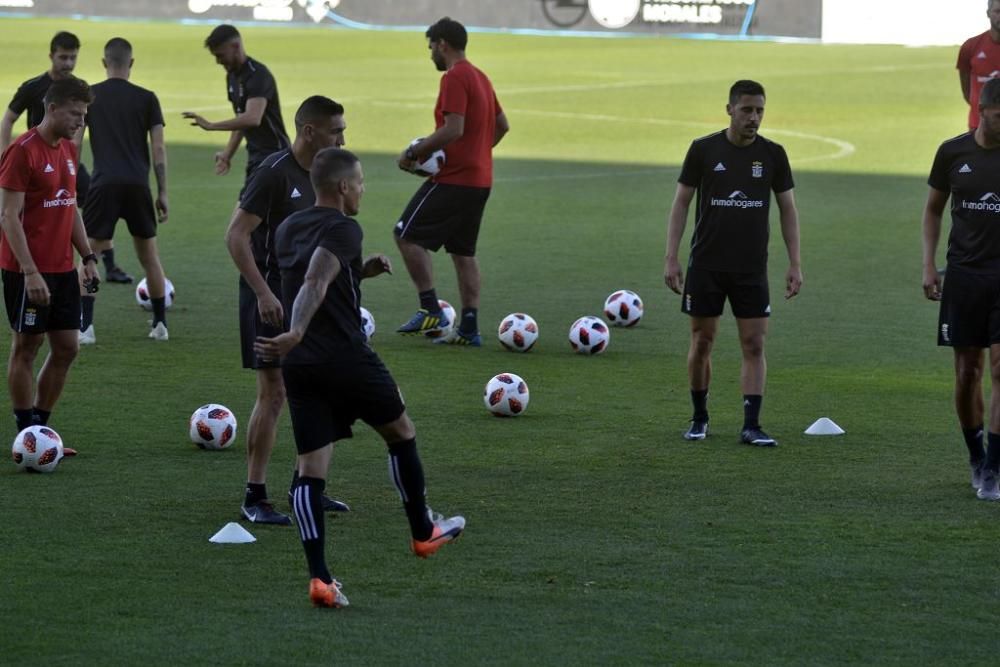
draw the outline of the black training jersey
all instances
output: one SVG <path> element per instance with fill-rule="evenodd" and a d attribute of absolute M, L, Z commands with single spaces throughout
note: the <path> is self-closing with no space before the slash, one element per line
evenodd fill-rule
<path fill-rule="evenodd" d="M 328 288 L 323 301 L 307 328 L 304 338 L 283 360 L 284 365 L 306 365 L 332 362 L 365 346 L 359 309 L 361 304 L 360 282 L 363 265 L 361 256 L 363 234 L 359 224 L 335 208 L 313 207 L 293 214 L 277 229 L 276 246 L 282 281 L 282 302 L 286 313 L 290 316 L 296 296 L 303 283 L 311 259 L 315 250 L 320 246 L 335 255 L 340 263 L 340 272 Z"/>
<path fill-rule="evenodd" d="M 165 125 L 159 101 L 153 92 L 135 85 L 124 79 L 112 78 L 92 86 L 94 101 L 88 108 L 86 121 L 90 134 L 90 144 L 94 159 L 91 187 L 102 185 L 141 185 L 148 186 L 150 165 L 149 131 L 156 125 Z"/>
<path fill-rule="evenodd" d="M 249 160 L 252 163 L 261 161 L 273 152 L 289 147 L 290 143 L 283 124 L 276 81 L 266 66 L 249 57 L 237 73 L 227 73 L 228 97 L 237 116 L 245 111 L 247 100 L 251 98 L 265 98 L 267 103 L 260 126 L 242 131 L 246 142 Z"/>
<path fill-rule="evenodd" d="M 977 144 L 973 133 L 969 132 L 944 142 L 937 151 L 927 183 L 934 189 L 950 193 L 952 225 L 949 237 L 947 255 L 948 264 L 973 272 L 994 273 L 1000 272 L 1000 182 L 996 179 L 1000 169 L 1000 148 L 984 149 Z"/>
<path fill-rule="evenodd" d="M 35 127 L 43 120 L 45 111 L 44 97 L 53 80 L 47 71 L 39 76 L 24 82 L 20 85 L 8 106 L 11 111 L 19 116 L 27 110 L 27 123 L 28 129 Z"/>
<path fill-rule="evenodd" d="M 275 233 L 284 220 L 293 213 L 312 207 L 315 201 L 315 197 L 308 170 L 304 169 L 296 160 L 290 148 L 269 155 L 252 174 L 241 199 L 239 208 L 260 218 L 262 222 L 251 233 L 251 249 L 258 268 L 265 278 L 279 277 L 279 265 L 274 251 Z"/>
<path fill-rule="evenodd" d="M 678 181 L 697 190 L 695 225 L 691 243 L 690 265 L 709 270 L 736 272 L 757 272 L 766 270 L 769 229 L 768 221 L 771 190 L 778 194 L 792 189 L 794 185 L 788 159 L 783 147 L 759 135 L 750 146 L 740 147 L 729 142 L 725 130 L 693 141 L 688 151 Z"/>

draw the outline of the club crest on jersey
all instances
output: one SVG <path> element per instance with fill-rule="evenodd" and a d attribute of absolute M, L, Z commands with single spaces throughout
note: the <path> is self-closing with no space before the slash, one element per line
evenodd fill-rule
<path fill-rule="evenodd" d="M 71 159 L 67 159 L 66 161 L 68 169 L 70 174 L 74 176 L 76 175 L 76 171 L 75 166 L 72 160 Z"/>
<path fill-rule="evenodd" d="M 762 178 L 763 174 L 763 166 L 762 162 L 758 161 L 753 161 L 751 168 L 751 174 L 753 178 Z"/>

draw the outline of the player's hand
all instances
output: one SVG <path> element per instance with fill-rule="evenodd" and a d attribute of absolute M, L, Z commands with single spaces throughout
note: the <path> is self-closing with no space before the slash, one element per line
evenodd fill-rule
<path fill-rule="evenodd" d="M 158 194 L 155 205 L 158 215 L 158 222 L 161 224 L 168 222 L 168 212 L 169 206 L 166 192 Z"/>
<path fill-rule="evenodd" d="M 790 267 L 786 273 L 785 279 L 786 281 L 786 286 L 785 299 L 789 299 L 795 296 L 800 292 L 803 279 L 801 269 L 797 267 Z"/>
<path fill-rule="evenodd" d="M 194 112 L 182 112 L 183 117 L 192 121 L 191 126 L 197 126 L 203 129 L 207 130 L 211 129 L 211 122 L 207 121 L 205 118 Z"/>
<path fill-rule="evenodd" d="M 262 296 L 258 296 L 258 310 L 262 321 L 267 324 L 274 327 L 282 327 L 284 322 L 283 308 L 280 301 L 276 298 L 274 294 L 269 291 Z"/>
<path fill-rule="evenodd" d="M 100 280 L 97 269 L 96 262 L 84 262 L 82 270 L 82 284 L 89 295 L 97 292 L 99 288 Z"/>
<path fill-rule="evenodd" d="M 406 157 L 406 149 L 400 153 L 397 159 L 397 165 L 401 170 L 413 173 L 415 170 L 417 164 L 415 160 L 411 160 Z"/>
<path fill-rule="evenodd" d="M 665 284 L 673 291 L 678 294 L 682 293 L 684 281 L 683 273 L 679 261 L 675 258 L 668 257 L 665 262 L 664 275 Z"/>
<path fill-rule="evenodd" d="M 926 298 L 933 301 L 941 301 L 942 277 L 935 266 L 925 266 L 923 270 L 923 289 Z"/>
<path fill-rule="evenodd" d="M 385 273 L 392 274 L 392 267 L 389 258 L 383 254 L 378 254 L 367 257 L 364 261 L 362 275 L 363 278 L 371 278 Z"/>
<path fill-rule="evenodd" d="M 272 338 L 257 337 L 254 344 L 254 352 L 265 361 L 275 361 L 287 355 L 301 340 L 299 336 L 291 331 Z"/>
<path fill-rule="evenodd" d="M 226 174 L 229 172 L 231 164 L 230 159 L 224 152 L 220 151 L 215 153 L 214 157 L 215 165 L 215 174 L 221 176 Z"/>
<path fill-rule="evenodd" d="M 25 285 L 28 301 L 35 305 L 48 306 L 50 299 L 50 292 L 44 279 L 38 271 L 25 275 Z"/>

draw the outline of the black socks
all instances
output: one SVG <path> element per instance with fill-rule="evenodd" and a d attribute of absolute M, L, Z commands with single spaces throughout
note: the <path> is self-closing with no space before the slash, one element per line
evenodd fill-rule
<path fill-rule="evenodd" d="M 413 538 L 418 541 L 428 540 L 432 533 L 433 525 L 428 517 L 425 496 L 425 484 L 422 466 L 416 447 L 416 439 L 411 439 L 388 445 L 390 475 L 403 503 Z"/>

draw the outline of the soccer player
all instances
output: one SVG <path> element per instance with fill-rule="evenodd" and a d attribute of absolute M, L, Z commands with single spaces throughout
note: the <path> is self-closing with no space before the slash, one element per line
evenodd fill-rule
<path fill-rule="evenodd" d="M 785 276 L 785 299 L 798 295 L 802 283 L 798 215 L 794 201 L 792 173 L 784 148 L 758 134 L 765 108 L 765 91 L 758 82 L 742 80 L 732 84 L 726 109 L 731 121 L 727 129 L 693 141 L 685 159 L 668 222 L 664 278 L 668 287 L 682 296 L 682 311 L 690 315 L 691 339 L 688 357 L 688 371 L 694 414 L 684 439 L 701 441 L 708 433 L 707 399 L 711 375 L 711 354 L 724 304 L 728 300 L 737 324 L 742 353 L 741 386 L 744 397 L 744 421 L 741 433 L 741 442 L 758 446 L 775 446 L 777 442 L 763 431 L 759 421 L 766 375 L 765 344 L 770 308 L 767 266 L 770 194 L 773 190 L 780 213 L 780 225 L 790 264 Z M 686 282 L 679 259 L 679 247 L 691 202 L 697 192 L 698 197 Z"/>
<path fill-rule="evenodd" d="M 940 301 L 937 345 L 953 347 L 955 375 L 954 404 L 969 454 L 972 485 L 982 500 L 1000 500 L 998 473 L 1000 466 L 1000 196 L 996 178 L 1000 162 L 1000 79 L 992 79 L 983 86 L 978 99 L 979 121 L 975 130 L 945 141 L 937 151 L 928 181 L 929 191 L 923 214 L 923 287 L 926 298 Z M 952 225 L 947 248 L 946 281 L 937 271 L 935 256 L 941 230 L 943 211 L 950 196 Z M 985 348 L 989 349 L 992 383 L 986 451 L 983 446 L 984 406 L 982 381 Z"/>
<path fill-rule="evenodd" d="M 28 130 L 40 124 L 45 112 L 44 97 L 49 86 L 54 81 L 72 77 L 78 57 L 80 46 L 79 39 L 72 33 L 61 31 L 54 36 L 50 43 L 49 57 L 51 64 L 50 69 L 42 74 L 21 84 L 10 103 L 0 123 L 0 154 L 10 145 L 14 125 L 23 112 L 27 112 L 27 120 Z M 108 282 L 129 284 L 134 279 L 115 264 L 114 247 L 111 243 L 101 254 L 105 268 L 105 277 Z M 77 180 L 77 205 L 83 207 L 89 190 L 90 177 L 85 167 L 81 162 L 78 169 Z M 79 152 L 83 136 L 75 138 Z"/>
<path fill-rule="evenodd" d="M 979 99 L 984 83 L 1000 74 L 1000 0 L 989 0 L 986 14 L 990 23 L 990 29 L 965 41 L 960 49 L 957 64 L 963 97 L 969 105 L 968 123 L 971 130 L 975 130 L 978 126 L 980 117 Z"/>
<path fill-rule="evenodd" d="M 145 272 L 154 316 L 148 337 L 161 342 L 169 339 L 165 311 L 165 277 L 156 246 L 157 223 L 166 223 L 168 214 L 164 122 L 159 102 L 154 93 L 131 83 L 129 79 L 134 62 L 131 43 L 116 36 L 106 43 L 102 60 L 108 79 L 91 87 L 95 101 L 89 106 L 86 123 L 90 130 L 91 149 L 94 155 L 94 169 L 89 196 L 84 208 L 83 217 L 91 247 L 98 252 L 109 246 L 118 220 L 126 220 L 140 262 Z M 82 311 L 79 340 L 81 344 L 95 344 L 94 317 L 95 294 L 82 294 Z M 158 189 L 155 205 L 149 186 L 150 143 L 152 147 L 153 167 Z"/>
<path fill-rule="evenodd" d="M 359 418 L 374 428 L 387 443 L 391 477 L 401 497 L 410 526 L 412 551 L 424 559 L 461 534 L 466 522 L 461 515 L 446 519 L 430 512 L 426 505 L 424 475 L 416 445 L 414 425 L 406 413 L 398 387 L 377 355 L 364 340 L 359 309 L 361 279 L 392 271 L 388 259 L 382 254 L 362 259 L 362 229 L 352 217 L 358 213 L 364 189 L 362 167 L 357 157 L 344 149 L 328 148 L 316 154 L 310 171 L 316 197 L 315 207 L 291 215 L 278 230 L 276 247 L 282 274 L 283 305 L 291 314 L 289 331 L 273 338 L 258 338 L 256 352 L 266 358 L 282 358 L 282 368 L 297 449 L 299 478 L 294 491 L 294 509 L 310 572 L 310 598 L 316 606 L 341 607 L 349 604 L 338 582 L 331 577 L 325 560 L 324 524 L 321 501 L 334 441 L 352 436 L 351 425 Z"/>
<path fill-rule="evenodd" d="M 243 367 L 256 370 L 256 399 L 247 430 L 247 451 L 248 473 L 246 490 L 241 513 L 250 522 L 291 525 L 291 517 L 276 510 L 267 499 L 266 480 L 267 467 L 277 437 L 277 422 L 285 400 L 285 392 L 278 360 L 264 360 L 254 353 L 253 345 L 257 336 L 274 336 L 284 331 L 285 315 L 280 301 L 281 277 L 274 249 L 274 235 L 280 224 L 292 213 L 312 207 L 315 197 L 308 171 L 316 153 L 323 148 L 344 146 L 345 123 L 343 106 L 324 96 L 313 96 L 303 102 L 295 114 L 296 137 L 291 147 L 268 156 L 251 176 L 226 234 L 227 247 L 240 273 L 239 290 L 240 331 Z M 345 512 L 348 508 L 344 503 L 323 496 L 324 510 Z"/>
<path fill-rule="evenodd" d="M 8 319 L 13 332 L 8 367 L 8 387 L 18 432 L 34 424 L 46 425 L 66 382 L 68 371 L 78 351 L 77 338 L 80 314 L 79 280 L 73 257 L 74 247 L 83 259 L 82 282 L 95 291 L 99 282 L 96 269 L 97 258 L 90 247 L 76 203 L 77 149 L 72 139 L 82 127 L 92 97 L 89 86 L 82 79 L 68 78 L 52 82 L 45 95 L 45 114 L 39 125 L 15 139 L 0 159 L 0 263 Z M 34 360 L 46 339 L 50 350 L 34 384 L 33 379 Z"/>
<path fill-rule="evenodd" d="M 267 67 L 247 55 L 239 31 L 231 25 L 223 24 L 216 27 L 205 40 L 204 45 L 227 72 L 226 83 L 229 98 L 236 117 L 212 123 L 195 112 L 184 112 L 183 117 L 192 120 L 192 124 L 208 131 L 230 131 L 230 137 L 226 147 L 215 154 L 215 174 L 220 175 L 228 174 L 232 157 L 245 137 L 248 157 L 244 187 L 254 169 L 267 157 L 277 151 L 288 148 L 290 143 L 283 124 L 276 81 Z"/>
<path fill-rule="evenodd" d="M 420 307 L 412 318 L 396 330 L 404 335 L 446 329 L 450 324 L 442 313 L 434 286 L 432 261 L 429 253 L 443 247 L 451 255 L 456 272 L 462 308 L 460 321 L 449 336 L 436 339 L 435 343 L 481 346 L 477 318 L 480 296 L 480 272 L 476 256 L 476 244 L 485 207 L 492 185 L 492 150 L 509 130 L 509 124 L 487 76 L 466 59 L 467 32 L 461 23 L 445 17 L 427 29 L 426 35 L 432 60 L 438 70 L 443 72 L 434 113 L 436 129 L 433 133 L 403 151 L 398 158 L 398 167 L 413 172 L 417 164 L 439 149 L 445 150 L 446 163 L 436 175 L 426 180 L 413 196 L 394 229 L 397 244 L 419 296 Z"/>

